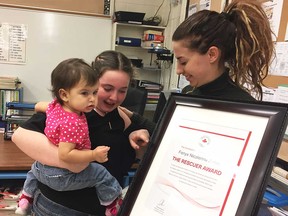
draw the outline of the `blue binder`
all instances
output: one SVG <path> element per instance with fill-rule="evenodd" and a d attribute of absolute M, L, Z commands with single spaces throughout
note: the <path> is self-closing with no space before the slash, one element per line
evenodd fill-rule
<path fill-rule="evenodd" d="M 21 102 L 7 102 L 6 105 L 7 108 L 10 109 L 34 109 L 35 105 L 35 103 Z"/>
<path fill-rule="evenodd" d="M 121 37 L 118 37 L 116 41 L 116 44 L 120 45 L 129 46 L 137 47 L 141 47 L 141 41 L 143 41 L 139 38 L 122 37 Z"/>
<path fill-rule="evenodd" d="M 263 200 L 269 205 L 276 207 L 283 207 L 288 205 L 288 196 L 285 194 L 281 192 L 270 187 L 267 187 L 265 192 Z"/>

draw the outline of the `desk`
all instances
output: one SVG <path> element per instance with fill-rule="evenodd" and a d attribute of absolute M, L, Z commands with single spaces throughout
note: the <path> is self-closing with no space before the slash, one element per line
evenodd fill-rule
<path fill-rule="evenodd" d="M 12 141 L 8 140 L 4 140 L 4 135 L 0 133 L 0 179 L 2 178 L 1 175 L 8 172 L 11 173 L 16 173 L 20 171 L 25 172 L 29 170 L 30 170 L 31 166 L 34 161 L 34 160 L 29 157 L 20 150 Z"/>
<path fill-rule="evenodd" d="M 30 170 L 31 166 L 34 161 L 34 160 L 29 157 L 20 150 L 12 141 L 8 140 L 4 140 L 4 134 L 0 133 L 0 181 L 1 183 L 1 179 L 25 179 L 27 171 Z M 15 216 L 14 211 L 5 211 L 1 210 L 0 212 L 0 216 L 5 216 L 11 215 Z"/>

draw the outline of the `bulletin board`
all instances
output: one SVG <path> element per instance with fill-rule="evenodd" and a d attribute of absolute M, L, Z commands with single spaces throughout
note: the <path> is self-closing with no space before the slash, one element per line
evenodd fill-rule
<path fill-rule="evenodd" d="M 216 0 L 217 1 L 213 0 L 202 1 L 198 0 L 188 0 L 187 7 L 188 10 L 189 6 L 194 5 L 197 7 L 197 11 L 201 9 L 199 8 L 202 7 L 204 5 L 206 5 L 206 8 L 210 10 L 220 12 L 222 10 L 222 6 L 224 6 L 224 2 L 225 1 L 221 0 L 222 1 Z"/>
<path fill-rule="evenodd" d="M 288 10 L 287 12 L 288 4 L 288 0 L 283 0 L 283 4 L 282 8 L 280 24 L 278 35 L 277 42 L 284 42 L 286 37 L 288 18 Z M 279 76 L 273 75 L 269 75 L 265 78 L 264 83 L 267 87 L 277 88 L 280 85 L 288 85 L 288 77 L 286 76 Z M 278 159 L 279 158 L 287 162 L 288 162 L 288 156 L 287 152 L 288 148 L 288 143 L 287 136 L 283 141 L 280 148 L 278 155 Z"/>
<path fill-rule="evenodd" d="M 285 41 L 285 37 L 287 25 L 288 19 L 288 9 L 287 11 L 288 5 L 288 0 L 283 0 L 282 14 L 281 17 L 280 25 L 278 35 L 277 42 L 281 42 Z M 268 75 L 268 77 L 264 80 L 264 84 L 268 87 L 272 87 L 275 88 L 279 85 L 284 84 L 288 84 L 288 77 L 284 76 L 278 76 L 272 75 L 274 76 Z M 286 11 L 285 9 L 286 7 Z"/>
<path fill-rule="evenodd" d="M 24 0 L 26 1 L 20 0 L 0 0 L 0 6 L 2 6 L 24 8 L 39 10 L 54 11 L 58 11 L 68 13 L 80 14 L 91 15 L 95 15 L 99 16 L 104 15 L 104 0 L 35 0 Z"/>

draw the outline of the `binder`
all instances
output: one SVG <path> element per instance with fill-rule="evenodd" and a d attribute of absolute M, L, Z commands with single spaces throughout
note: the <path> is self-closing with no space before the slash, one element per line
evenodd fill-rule
<path fill-rule="evenodd" d="M 263 200 L 269 205 L 276 207 L 283 207 L 288 205 L 288 196 L 285 194 L 277 190 L 270 187 L 267 187 L 266 191 L 265 191 Z"/>
<path fill-rule="evenodd" d="M 141 47 L 141 41 L 143 41 L 139 38 L 122 37 L 121 37 L 118 37 L 116 41 L 116 44 L 120 45 L 129 46 L 137 47 Z"/>

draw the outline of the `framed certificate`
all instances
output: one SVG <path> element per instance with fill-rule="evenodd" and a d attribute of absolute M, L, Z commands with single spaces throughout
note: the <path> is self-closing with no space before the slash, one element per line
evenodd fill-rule
<path fill-rule="evenodd" d="M 245 102 L 208 99 L 174 93 L 170 97 L 150 142 L 149 147 L 138 169 L 121 207 L 119 215 L 124 216 L 157 216 L 161 215 L 168 216 L 181 216 L 194 215 L 209 216 L 254 215 L 258 212 L 271 171 L 276 159 L 288 121 L 287 116 L 288 104 L 283 104 L 256 102 Z"/>

